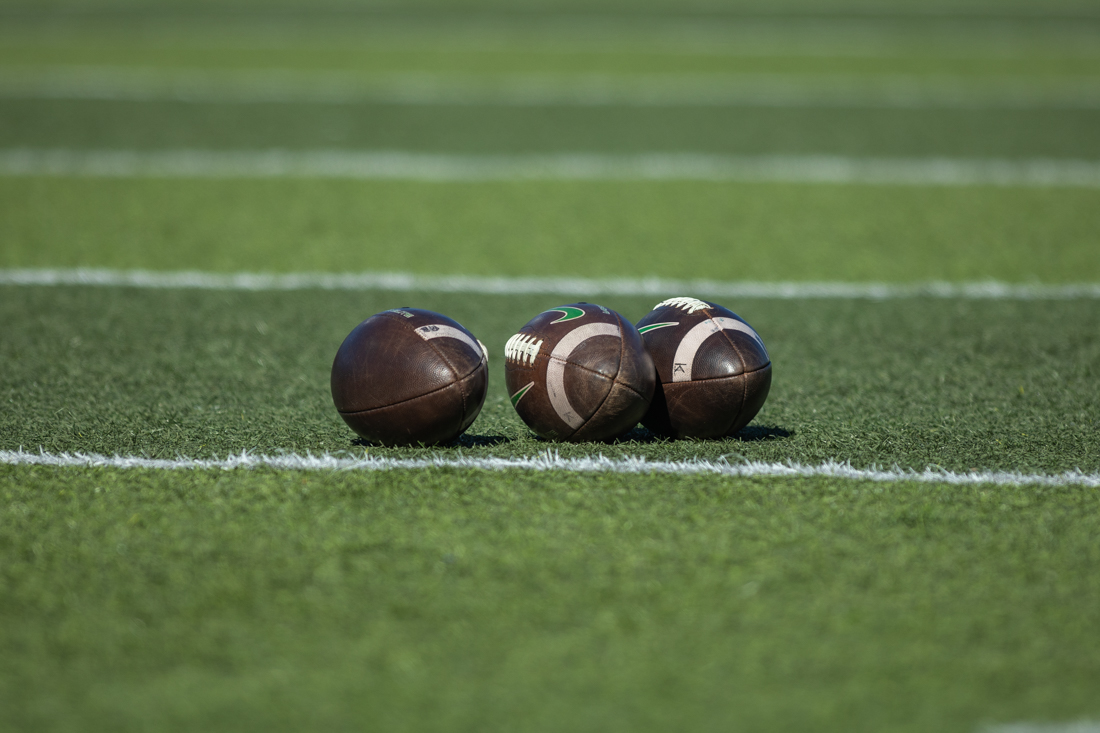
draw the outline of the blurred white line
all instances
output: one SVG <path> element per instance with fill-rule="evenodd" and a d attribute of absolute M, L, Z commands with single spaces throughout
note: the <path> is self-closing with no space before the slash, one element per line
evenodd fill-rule
<path fill-rule="evenodd" d="M 321 178 L 442 182 L 517 181 L 547 180 L 765 182 L 820 184 L 873 184 L 939 186 L 1100 187 L 1100 161 L 1063 159 L 868 158 L 821 155 L 732 155 L 677 153 L 605 154 L 576 153 L 479 155 L 349 150 L 124 150 L 0 149 L 0 175 L 29 176 L 193 178 Z"/>
<path fill-rule="evenodd" d="M 1100 80 L 1028 82 L 994 77 L 976 82 L 954 77 L 824 75 L 812 78 L 786 74 L 642 75 L 579 74 L 570 76 L 545 74 L 474 75 L 426 73 L 396 73 L 367 76 L 336 72 L 244 71 L 151 70 L 101 67 L 38 70 L 0 70 L 0 99 L 83 100 L 228 104 L 364 104 L 545 106 L 736 107 L 804 108 L 809 107 L 927 109 L 1100 109 Z"/>
<path fill-rule="evenodd" d="M 702 295 L 727 298 L 810 299 L 856 299 L 881 300 L 924 297 L 987 300 L 1043 300 L 1100 299 L 1100 283 L 1054 285 L 983 282 L 932 282 L 903 284 L 824 282 L 733 282 L 645 278 L 497 277 L 422 275 L 407 273 L 292 273 L 288 274 L 94 269 L 0 269 L 0 286 L 82 286 L 251 291 L 321 290 L 472 293 L 490 295 L 542 294 L 578 297 L 613 295 L 663 298 L 682 295 Z"/>
<path fill-rule="evenodd" d="M 953 472 L 935 468 L 918 471 L 903 470 L 856 469 L 847 464 L 830 461 L 814 466 L 791 463 L 786 464 L 758 462 L 733 463 L 695 459 L 683 461 L 650 461 L 642 457 L 608 458 L 601 455 L 565 459 L 552 451 L 529 457 L 473 457 L 437 455 L 425 458 L 348 457 L 325 454 L 318 455 L 282 454 L 272 456 L 243 453 L 223 459 L 197 459 L 193 458 L 159 459 L 120 455 L 31 453 L 21 450 L 0 452 L 0 464 L 69 467 L 169 470 L 227 470 L 265 468 L 289 470 L 342 471 L 374 471 L 448 469 L 497 471 L 510 470 L 631 474 L 702 475 L 741 477 L 838 478 L 879 482 L 914 482 L 959 485 L 990 485 L 1013 486 L 1023 485 L 1100 487 L 1100 474 L 1087 474 L 1077 471 L 1054 474 L 1028 474 L 992 471 Z M 1052 728 L 1049 733 L 1093 733 L 1093 729 Z M 1018 733 L 1048 732 L 1048 728 L 1029 728 Z M 996 733 L 1017 733 L 1014 728 L 998 729 Z"/>
<path fill-rule="evenodd" d="M 1083 720 L 1079 721 L 1056 723 L 1045 723 L 1023 722 L 987 725 L 979 729 L 979 733 L 1100 733 L 1100 722 Z"/>

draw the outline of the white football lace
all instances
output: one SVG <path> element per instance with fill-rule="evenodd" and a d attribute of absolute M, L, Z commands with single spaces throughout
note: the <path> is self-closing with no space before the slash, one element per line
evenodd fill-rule
<path fill-rule="evenodd" d="M 524 364 L 530 363 L 533 364 L 544 340 L 536 340 L 535 337 L 520 333 L 513 336 L 507 341 L 505 349 L 505 355 L 507 360 L 519 361 Z"/>
<path fill-rule="evenodd" d="M 653 309 L 669 306 L 675 307 L 686 311 L 691 314 L 698 310 L 706 309 L 711 307 L 708 303 L 694 298 L 686 297 L 674 297 L 657 304 Z"/>

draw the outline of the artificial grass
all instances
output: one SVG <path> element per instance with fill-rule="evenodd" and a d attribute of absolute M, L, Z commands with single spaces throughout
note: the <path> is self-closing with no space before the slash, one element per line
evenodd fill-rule
<path fill-rule="evenodd" d="M 103 13 L 90 6 L 84 16 L 62 12 L 8 13 L 0 33 L 0 63 L 14 70 L 68 66 L 131 68 L 166 71 L 177 69 L 297 69 L 371 74 L 409 71 L 441 75 L 556 74 L 589 73 L 632 76 L 639 74 L 752 74 L 875 79 L 881 77 L 942 79 L 946 76 L 996 84 L 1010 78 L 1050 81 L 1059 77 L 1087 78 L 1096 74 L 1100 60 L 1094 42 L 1100 26 L 1094 13 L 1066 14 L 1048 2 L 1016 17 L 1003 0 L 996 7 L 1004 12 L 981 15 L 935 12 L 891 15 L 887 7 L 835 14 L 822 1 L 793 14 L 779 10 L 773 1 L 763 12 L 724 15 L 716 5 L 701 15 L 680 4 L 681 13 L 648 13 L 641 3 L 632 2 L 628 13 L 591 3 L 559 13 L 509 4 L 508 12 L 435 12 L 424 8 L 329 6 L 311 3 L 305 13 L 282 4 L 253 13 L 221 3 L 218 8 L 192 6 L 189 13 L 150 4 L 145 13 L 115 6 Z"/>
<path fill-rule="evenodd" d="M 1078 488 L 962 487 L 821 480 L 745 480 L 449 471 L 350 473 L 67 470 L 0 466 L 0 727 L 13 730 L 525 730 L 972 731 L 981 723 L 1097 716 L 1100 581 L 1097 575 L 1100 492 Z"/>
<path fill-rule="evenodd" d="M 103 267 L 236 272 L 373 271 L 522 276 L 663 277 L 686 279 L 852 281 L 994 280 L 1047 283 L 1100 281 L 1096 242 L 1100 234 L 1100 191 L 1084 189 L 968 188 L 646 182 L 593 183 L 542 182 L 459 184 L 400 182 L 0 178 L 0 267 Z"/>
<path fill-rule="evenodd" d="M 1094 159 L 1100 156 L 1100 111 L 1093 109 L 898 109 L 743 107 L 633 107 L 498 106 L 483 104 L 353 104 L 215 103 L 156 101 L 27 100 L 13 99 L 0 101 L 0 147 L 161 149 L 352 148 L 460 153 L 655 152 L 823 154 L 900 157 L 1042 157 Z"/>
<path fill-rule="evenodd" d="M 961 28 L 945 44 L 942 31 L 898 33 L 895 28 L 876 35 L 821 27 L 815 35 L 812 27 L 764 28 L 768 32 L 756 38 L 738 29 L 695 28 L 696 33 L 677 39 L 674 34 L 644 33 L 631 28 L 628 20 L 620 26 L 538 27 L 537 22 L 510 29 L 506 24 L 463 28 L 460 20 L 449 34 L 443 27 L 414 23 L 376 29 L 369 24 L 326 28 L 325 33 L 273 34 L 261 24 L 234 37 L 219 26 L 186 33 L 177 26 L 150 33 L 148 28 L 116 28 L 90 33 L 25 31 L 19 35 L 0 35 L 0 63 L 14 71 L 32 71 L 51 67 L 143 68 L 145 71 L 294 69 L 364 75 L 398 73 L 483 76 L 489 79 L 510 74 L 609 75 L 627 80 L 641 74 L 838 76 L 872 83 L 883 76 L 940 81 L 945 74 L 976 85 L 1002 85 L 1006 76 L 1033 81 L 1089 78 L 1100 72 L 1100 55 L 1090 52 L 1083 41 L 1090 27 L 1043 34 L 1043 29 L 1014 29 L 1015 45 L 982 49 L 982 31 L 962 39 Z M 881 43 L 894 30 L 896 44 Z"/>
<path fill-rule="evenodd" d="M 1097 24 L 1088 20 L 1043 22 L 1042 11 L 1030 20 L 942 18 L 930 23 L 915 19 L 873 23 L 759 17 L 753 25 L 687 17 L 675 22 L 616 15 L 597 17 L 512 14 L 511 18 L 384 9 L 378 14 L 301 17 L 286 7 L 266 15 L 199 13 L 188 22 L 157 21 L 157 6 L 149 6 L 150 16 L 92 13 L 84 24 L 56 16 L 13 16 L 13 30 L 0 34 L 0 67 L 6 80 L 31 84 L 52 72 L 87 73 L 90 91 L 103 74 L 188 95 L 187 72 L 262 72 L 253 82 L 261 91 L 279 88 L 279 78 L 326 87 L 358 78 L 420 87 L 424 81 L 474 90 L 465 104 L 206 104 L 196 101 L 28 99 L 15 90 L 0 103 L 0 147 L 363 147 L 455 152 L 658 151 L 984 157 L 1048 156 L 1091 159 L 1100 156 L 1099 114 L 1092 103 L 1100 60 L 1096 52 Z M 680 106 L 487 105 L 480 102 L 475 90 L 525 81 L 536 90 L 546 83 L 589 90 L 647 83 L 748 87 L 780 94 L 801 88 L 810 98 L 834 88 L 855 95 L 851 104 Z M 919 101 L 923 90 L 974 100 L 954 109 Z M 905 99 L 916 91 L 915 104 L 882 109 L 873 101 Z M 1062 103 L 1027 102 L 1035 95 L 1061 97 Z M 987 92 L 1002 98 L 1000 106 L 982 104 Z M 870 92 L 870 104 L 859 103 L 860 91 Z"/>
<path fill-rule="evenodd" d="M 435 470 L 366 473 L 131 471 L 0 466 L 0 730 L 705 730 L 970 731 L 983 723 L 1097 717 L 1098 491 L 1089 488 L 969 487 L 836 481 Z M 2 286 L 0 298 L 0 447 L 166 457 L 288 451 L 386 455 L 640 455 L 660 460 L 695 457 L 1035 471 L 1100 468 L 1100 308 L 1095 301 L 731 301 L 761 332 L 776 363 L 772 395 L 756 423 L 735 440 L 667 443 L 639 430 L 617 445 L 555 446 L 531 439 L 505 399 L 500 356 L 505 339 L 529 317 L 561 299 L 415 293 L 256 293 Z M 0 266 L 86 266 L 269 271 L 406 269 L 410 272 L 747 279 L 1096 281 L 1097 194 L 1081 190 L 666 184 L 394 184 L 311 181 L 133 181 L 0 178 Z M 1095 25 L 1083 5 L 958 3 L 931 15 L 908 0 L 853 7 L 713 5 L 689 22 L 666 23 L 664 0 L 630 4 L 651 18 L 590 18 L 621 3 L 527 2 L 516 12 L 465 17 L 473 2 L 379 8 L 153 2 L 96 2 L 0 3 L 0 62 L 7 82 L 65 65 L 70 72 L 108 64 L 170 75 L 186 68 L 432 74 L 493 84 L 509 72 L 584 75 L 738 74 L 806 88 L 916 88 L 1085 90 L 1096 73 Z M 19 101 L 0 100 L 0 146 L 399 146 L 417 150 L 678 150 L 912 155 L 1097 157 L 1096 111 L 623 110 L 193 105 Z M 357 444 L 330 404 L 327 371 L 340 340 L 365 315 L 406 303 L 440 310 L 468 325 L 490 348 L 491 391 L 481 418 L 456 446 L 390 451 Z M 605 298 L 604 303 L 637 320 L 657 299 Z"/>
<path fill-rule="evenodd" d="M 564 455 L 640 455 L 660 460 L 698 457 L 815 463 L 831 460 L 850 461 L 855 465 L 1049 471 L 1100 469 L 1100 400 L 1096 370 L 1100 360 L 1100 304 L 1095 301 L 982 301 L 913 299 L 879 302 L 823 300 L 784 301 L 750 300 L 727 304 L 760 330 L 776 369 L 768 403 L 740 440 L 664 442 L 640 432 L 621 444 L 554 445 L 532 438 L 506 399 L 501 356 L 505 340 L 536 313 L 564 302 L 555 296 L 484 296 L 465 294 L 297 291 L 257 293 L 12 286 L 0 288 L 0 321 L 7 323 L 0 347 L 1 448 L 167 457 L 207 457 L 247 451 L 256 453 L 364 451 L 333 409 L 328 384 L 332 358 L 342 339 L 361 319 L 387 308 L 409 305 L 436 310 L 459 320 L 487 345 L 490 355 L 490 393 L 482 414 L 459 444 L 438 449 L 368 449 L 374 455 L 534 455 L 552 448 Z M 601 298 L 633 321 L 641 318 L 658 298 Z"/>
<path fill-rule="evenodd" d="M 548 13 L 591 15 L 614 12 L 645 17 L 652 13 L 681 14 L 705 19 L 746 16 L 807 17 L 816 21 L 833 16 L 861 20 L 888 19 L 921 22 L 929 16 L 936 20 L 946 19 L 1014 21 L 1024 23 L 1048 18 L 1065 22 L 1088 22 L 1095 17 L 1087 0 L 1056 0 L 1039 5 L 1035 0 L 966 0 L 927 2 L 915 0 L 874 0 L 856 5 L 840 0 L 783 0 L 763 3 L 758 0 L 642 0 L 601 0 L 581 3 L 576 0 L 523 0 L 519 3 L 500 0 L 402 0 L 398 2 L 378 3 L 357 0 L 314 3 L 302 0 L 285 0 L 273 6 L 258 0 L 65 0 L 49 0 L 32 3 L 27 0 L 4 0 L 0 5 L 15 17 L 44 17 L 48 19 L 103 15 L 111 19 L 135 17 L 142 18 L 191 13 L 215 18 L 252 12 L 263 17 L 289 16 L 294 19 L 315 14 L 339 19 L 407 14 L 416 17 L 439 15 L 445 19 L 462 13 L 505 12 L 521 16 Z"/>

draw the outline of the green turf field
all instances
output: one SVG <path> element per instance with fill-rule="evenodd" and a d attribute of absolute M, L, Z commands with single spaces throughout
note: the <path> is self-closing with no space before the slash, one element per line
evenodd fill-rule
<path fill-rule="evenodd" d="M 661 180 L 337 180 L 319 176 L 110 176 L 0 172 L 0 302 L 0 731 L 266 730 L 985 731 L 1096 733 L 1100 722 L 1100 299 L 1093 297 L 745 297 L 725 302 L 759 330 L 775 363 L 771 395 L 756 421 L 733 440 L 664 442 L 640 428 L 614 444 L 553 445 L 533 438 L 509 406 L 503 380 L 503 343 L 532 315 L 578 296 L 368 289 L 231 290 L 11 284 L 9 273 L 71 268 L 213 273 L 406 273 L 423 276 L 646 278 L 758 283 L 1095 285 L 1100 282 L 1100 187 L 1093 185 L 893 185 Z M 0 162 L 9 151 L 236 154 L 275 150 L 433 153 L 487 156 L 678 153 L 928 161 L 1037 161 L 1068 167 L 1100 163 L 1100 6 L 1089 2 L 670 3 L 470 3 L 338 4 L 0 2 Z M 358 442 L 332 408 L 327 375 L 340 340 L 365 316 L 403 304 L 441 311 L 464 323 L 490 350 L 490 393 L 479 419 L 454 446 L 390 450 Z M 539 457 L 567 457 L 851 467 L 864 479 L 456 468 L 455 459 Z M 73 453 L 144 459 L 223 459 L 232 455 L 444 460 L 450 467 L 388 470 L 212 470 L 29 465 L 17 450 L 51 460 Z M 993 483 L 867 479 L 871 469 L 1029 475 Z M 601 295 L 599 301 L 636 321 L 668 293 Z"/>
<path fill-rule="evenodd" d="M 528 317 L 560 303 L 552 296 L 505 297 L 408 293 L 317 293 L 222 294 L 79 288 L 4 288 L 0 316 L 9 325 L 1 353 L 5 363 L 5 410 L 0 427 L 4 448 L 41 448 L 54 453 L 85 451 L 165 458 L 279 451 L 312 452 L 362 451 L 330 403 L 328 376 L 335 351 L 346 334 L 366 315 L 411 303 L 449 314 L 470 328 L 489 348 L 492 388 L 485 409 L 458 450 L 479 455 L 531 455 L 551 446 L 530 436 L 506 399 L 502 357 L 505 341 Z M 763 334 L 775 364 L 774 390 L 745 441 L 664 442 L 647 439 L 610 446 L 585 444 L 556 446 L 561 455 L 644 455 L 651 458 L 721 457 L 817 463 L 831 458 L 859 465 L 1058 471 L 1100 468 L 1100 309 L 1095 302 L 963 302 L 911 299 L 878 303 L 844 301 L 748 302 L 739 310 Z M 601 300 L 635 321 L 653 306 L 652 299 L 614 297 Z M 437 449 L 369 449 L 374 455 L 435 454 Z"/>

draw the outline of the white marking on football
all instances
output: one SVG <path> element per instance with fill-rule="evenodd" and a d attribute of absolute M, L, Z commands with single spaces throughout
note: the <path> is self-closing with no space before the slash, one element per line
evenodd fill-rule
<path fill-rule="evenodd" d="M 583 425 L 584 420 L 572 407 L 565 392 L 564 380 L 565 368 L 569 355 L 582 343 L 591 338 L 602 336 L 612 336 L 621 339 L 621 332 L 618 324 L 600 323 L 592 323 L 579 326 L 565 335 L 554 348 L 547 365 L 546 381 L 548 396 L 553 407 L 563 421 L 575 430 Z"/>
<path fill-rule="evenodd" d="M 743 322 L 736 319 L 721 317 L 715 317 L 702 322 L 693 327 L 684 337 L 678 346 L 674 357 L 673 372 L 673 382 L 680 382 L 691 381 L 693 361 L 699 349 L 706 339 L 722 330 L 735 330 L 754 338 L 767 357 L 767 351 L 762 340 L 754 330 Z"/>
<path fill-rule="evenodd" d="M 687 297 L 675 297 L 661 302 L 656 305 L 653 310 L 663 307 L 670 306 L 686 311 L 689 315 L 698 310 L 704 310 L 712 307 L 707 303 L 698 299 Z"/>
<path fill-rule="evenodd" d="M 419 336 L 425 340 L 429 340 L 437 338 L 452 338 L 458 340 L 467 345 L 484 360 L 486 360 L 485 353 L 480 343 L 461 330 L 449 325 L 442 324 L 440 325 L 428 325 L 417 328 L 415 331 Z"/>
<path fill-rule="evenodd" d="M 506 343 L 505 352 L 506 360 L 516 361 L 522 364 L 533 364 L 537 356 L 544 341 L 526 334 L 519 333 L 510 338 Z"/>

